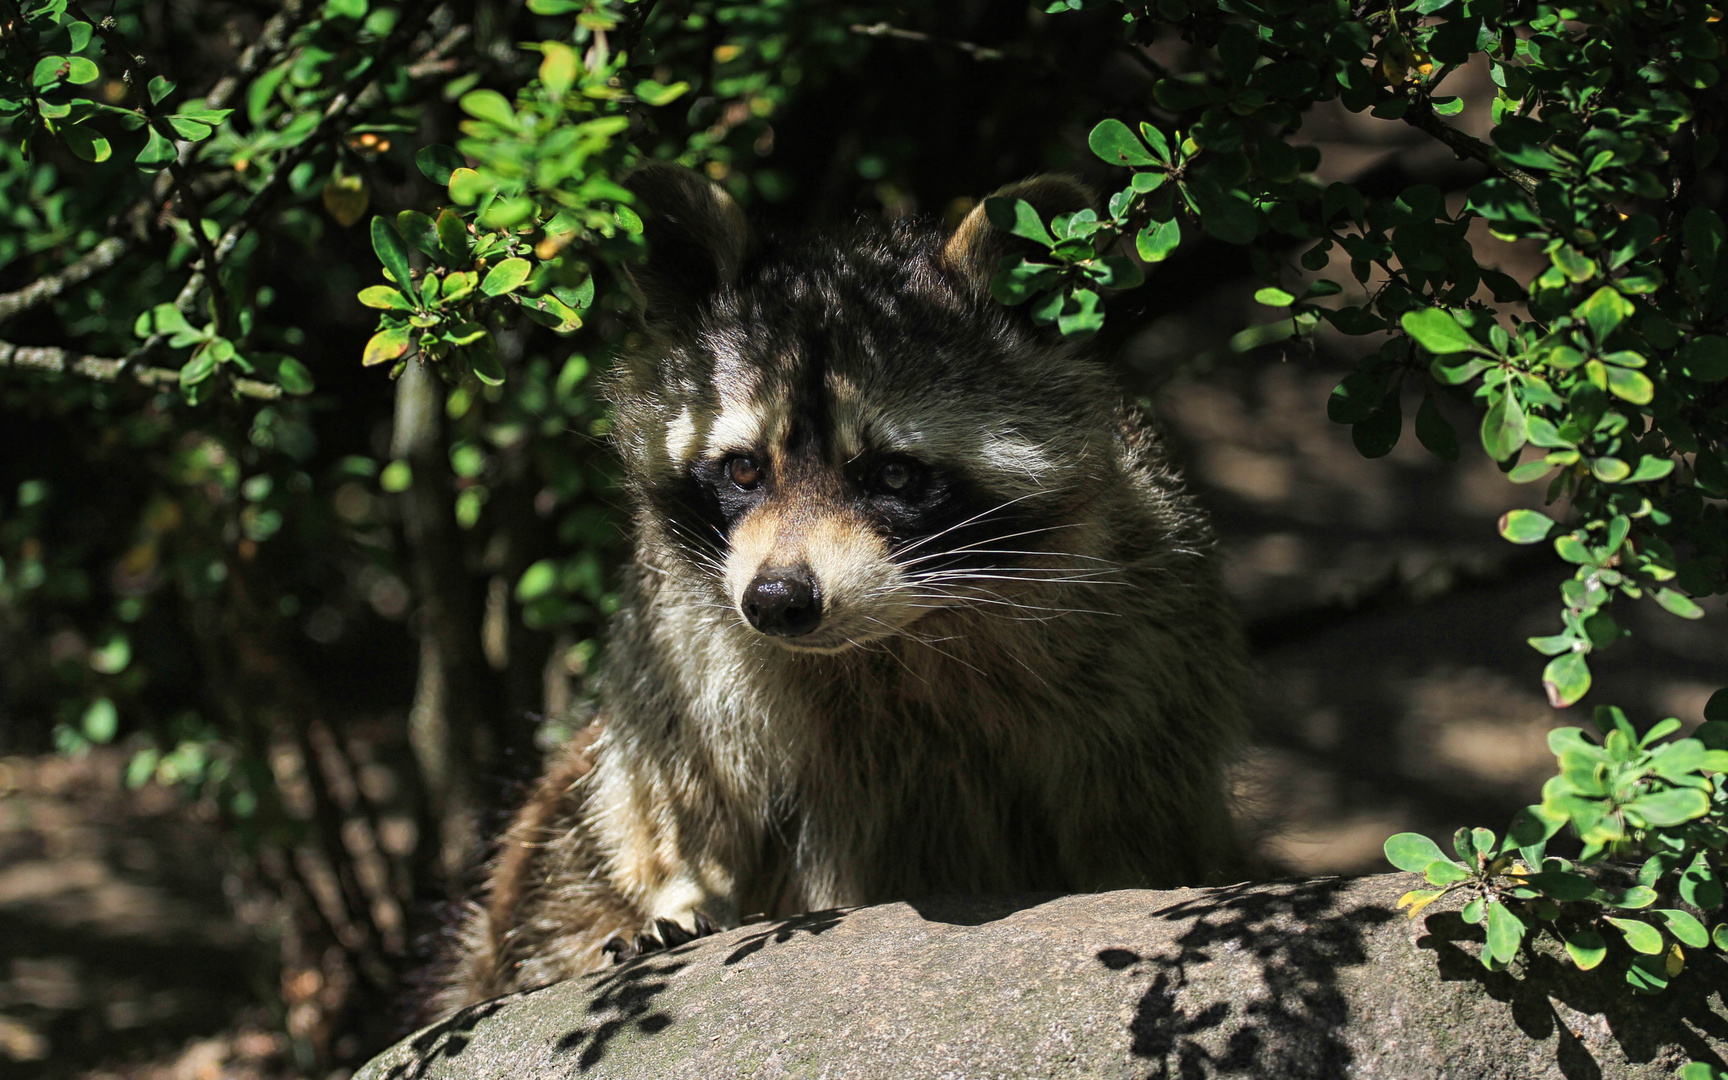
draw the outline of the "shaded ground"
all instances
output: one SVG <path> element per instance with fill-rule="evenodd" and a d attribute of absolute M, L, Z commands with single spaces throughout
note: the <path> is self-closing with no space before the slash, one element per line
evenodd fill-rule
<path fill-rule="evenodd" d="M 140 1080 L 215 1080 L 216 1076 L 251 1077 L 256 1070 L 222 1071 L 222 1062 L 241 1060 L 263 1068 L 281 1064 L 285 1040 L 264 1030 L 269 1018 L 254 1004 L 268 997 L 272 950 L 259 934 L 260 913 L 229 902 L 239 896 L 238 883 L 225 877 L 216 834 L 169 791 L 152 787 L 130 794 L 120 782 L 122 754 L 105 750 L 77 760 L 11 758 L 0 760 L 0 1076 L 20 1079 L 64 1075 L 97 1064 Z"/>

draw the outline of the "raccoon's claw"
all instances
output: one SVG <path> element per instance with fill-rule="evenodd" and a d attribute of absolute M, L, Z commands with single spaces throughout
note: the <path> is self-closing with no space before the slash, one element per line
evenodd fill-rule
<path fill-rule="evenodd" d="M 602 951 L 610 955 L 615 965 L 643 955 L 676 947 L 716 932 L 719 928 L 704 914 L 696 913 L 694 918 L 695 930 L 688 929 L 675 920 L 663 917 L 654 919 L 645 929 L 627 939 L 622 936 L 615 936 L 602 945 Z"/>

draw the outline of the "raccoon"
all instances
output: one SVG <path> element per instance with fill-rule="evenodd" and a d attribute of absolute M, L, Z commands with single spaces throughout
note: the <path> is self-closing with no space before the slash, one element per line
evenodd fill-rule
<path fill-rule="evenodd" d="M 1220 588 L 1209 529 L 1148 420 L 1127 404 L 1096 355 L 990 298 L 989 279 L 1020 241 L 991 227 L 980 205 L 953 232 L 905 223 L 795 239 L 755 235 L 723 189 L 691 172 L 659 165 L 630 179 L 645 222 L 648 261 L 631 272 L 644 303 L 641 329 L 609 386 L 636 541 L 601 675 L 597 724 L 556 758 L 507 833 L 438 1004 L 443 1010 L 603 968 L 616 959 L 755 918 L 934 894 L 1156 888 L 1231 879 L 1242 867 L 1225 792 L 1224 771 L 1244 729 L 1243 639 Z M 998 191 L 1048 214 L 1091 205 L 1078 183 L 1042 176 Z"/>

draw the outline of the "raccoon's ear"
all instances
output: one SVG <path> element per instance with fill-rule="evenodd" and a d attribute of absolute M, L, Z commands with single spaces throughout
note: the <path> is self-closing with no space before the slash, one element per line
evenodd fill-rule
<path fill-rule="evenodd" d="M 648 252 L 646 262 L 625 265 L 627 276 L 644 299 L 644 309 L 649 321 L 658 321 L 713 294 L 722 286 L 734 282 L 753 242 L 750 230 L 739 204 L 720 185 L 690 170 L 660 161 L 641 166 L 622 181 L 637 198 L 635 209 L 643 219 Z"/>
<path fill-rule="evenodd" d="M 1005 186 L 979 202 L 967 215 L 943 247 L 942 263 L 986 292 L 1002 258 L 1015 254 L 1031 254 L 1041 249 L 1035 244 L 993 226 L 987 215 L 985 203 L 990 199 L 1025 200 L 1046 220 L 1054 214 L 1097 207 L 1093 193 L 1075 178 L 1059 175 L 1043 175 Z"/>

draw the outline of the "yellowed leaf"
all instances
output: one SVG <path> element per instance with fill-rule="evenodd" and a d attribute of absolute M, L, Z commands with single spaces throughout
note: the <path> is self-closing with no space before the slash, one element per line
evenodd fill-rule
<path fill-rule="evenodd" d="M 369 192 L 363 180 L 357 176 L 335 177 L 325 185 L 322 191 L 322 200 L 326 210 L 341 226 L 346 227 L 354 225 L 363 217 L 369 205 Z"/>

